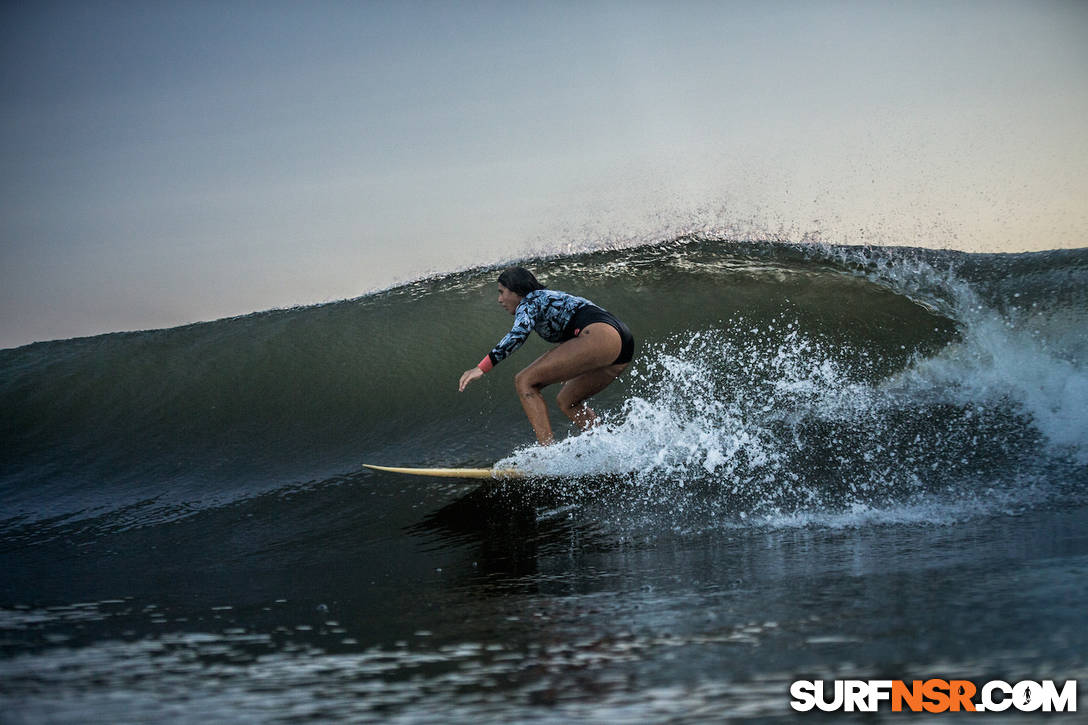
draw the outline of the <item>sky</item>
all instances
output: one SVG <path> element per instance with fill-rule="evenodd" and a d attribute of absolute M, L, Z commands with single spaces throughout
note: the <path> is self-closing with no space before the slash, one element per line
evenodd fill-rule
<path fill-rule="evenodd" d="M 1013 252 L 1088 246 L 1088 2 L 972 0 L 753 2 L 346 2 L 90 0 L 0 4 L 0 347 L 114 331 L 157 328 L 269 309 L 344 299 L 430 274 L 568 249 L 663 239 L 693 229 L 730 235 Z"/>

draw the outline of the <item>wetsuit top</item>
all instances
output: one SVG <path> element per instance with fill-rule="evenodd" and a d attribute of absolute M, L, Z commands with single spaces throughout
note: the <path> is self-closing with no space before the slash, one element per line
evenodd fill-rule
<path fill-rule="evenodd" d="M 554 290 L 541 289 L 533 291 L 523 297 L 515 311 L 515 320 L 512 328 L 477 366 L 487 373 L 493 366 L 508 356 L 523 344 L 531 331 L 535 330 L 544 340 L 554 343 L 564 342 L 574 337 L 573 331 L 567 329 L 576 311 L 584 306 L 594 304 L 587 299 Z"/>

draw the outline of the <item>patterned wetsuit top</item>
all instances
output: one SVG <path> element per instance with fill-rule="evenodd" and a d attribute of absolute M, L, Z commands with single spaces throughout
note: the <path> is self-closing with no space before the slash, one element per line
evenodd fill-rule
<path fill-rule="evenodd" d="M 507 357 L 524 343 L 531 331 L 535 330 L 544 340 L 554 343 L 564 342 L 574 336 L 566 329 L 578 308 L 594 303 L 584 298 L 553 290 L 542 289 L 533 291 L 525 295 L 515 311 L 515 319 L 513 327 L 489 353 L 486 359 L 491 363 L 483 366 L 489 368 Z"/>

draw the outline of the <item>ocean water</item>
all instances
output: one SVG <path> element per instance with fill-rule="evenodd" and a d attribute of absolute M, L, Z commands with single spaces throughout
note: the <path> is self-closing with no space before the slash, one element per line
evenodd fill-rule
<path fill-rule="evenodd" d="M 593 402 L 603 425 L 580 435 L 552 414 L 561 442 L 538 448 L 513 391 L 512 376 L 548 346 L 537 338 L 460 395 L 456 380 L 504 334 L 511 320 L 494 301 L 496 269 L 480 268 L 434 277 L 351 300 L 168 329 L 43 343 L 0 352 L 0 722 L 301 722 L 334 720 L 400 722 L 677 722 L 793 720 L 788 684 L 797 679 L 1086 679 L 1088 668 L 1088 249 L 1009 255 L 683 238 L 638 246 L 524 259 L 548 285 L 590 298 L 626 320 L 639 341 L 633 366 Z M 527 481 L 479 482 L 409 478 L 361 469 L 363 463 L 420 466 L 516 465 L 533 475 Z"/>

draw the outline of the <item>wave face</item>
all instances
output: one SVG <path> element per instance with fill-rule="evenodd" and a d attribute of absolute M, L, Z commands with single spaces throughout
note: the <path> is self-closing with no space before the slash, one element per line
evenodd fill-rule
<path fill-rule="evenodd" d="M 636 357 L 626 373 L 593 401 L 604 423 L 586 434 L 557 427 L 558 445 L 538 448 L 514 394 L 512 376 L 548 346 L 536 338 L 461 394 L 457 381 L 507 330 L 511 319 L 496 303 L 496 268 L 475 269 L 419 281 L 349 301 L 162 330 L 37 344 L 0 353 L 0 712 L 25 722 L 269 721 L 508 722 L 558 721 L 703 722 L 709 717 L 794 722 L 786 693 L 794 679 L 1085 678 L 1084 601 L 1088 596 L 1088 250 L 993 256 L 905 249 L 869 249 L 684 238 L 664 243 L 527 260 L 546 283 L 596 301 L 625 320 L 637 337 Z M 550 476 L 481 485 L 375 473 L 360 463 L 474 467 L 499 461 Z"/>
<path fill-rule="evenodd" d="M 0 407 L 4 410 L 0 459 L 0 533 L 37 537 L 74 525 L 109 531 L 176 520 L 194 513 L 351 476 L 363 461 L 411 465 L 487 465 L 501 457 L 532 472 L 565 475 L 572 493 L 587 479 L 623 488 L 609 513 L 614 520 L 681 527 L 830 524 L 972 516 L 1084 494 L 1088 443 L 1088 252 L 1081 250 L 1015 255 L 981 255 L 897 248 L 853 248 L 685 238 L 654 245 L 539 258 L 527 262 L 548 285 L 587 297 L 624 318 L 639 340 L 635 364 L 594 402 L 606 424 L 547 449 L 527 445 L 533 437 L 513 394 L 512 375 L 547 347 L 536 338 L 482 381 L 458 395 L 456 380 L 504 334 L 511 320 L 496 303 L 493 267 L 430 278 L 349 301 L 270 312 L 178 328 L 42 343 L 0 352 Z"/>

